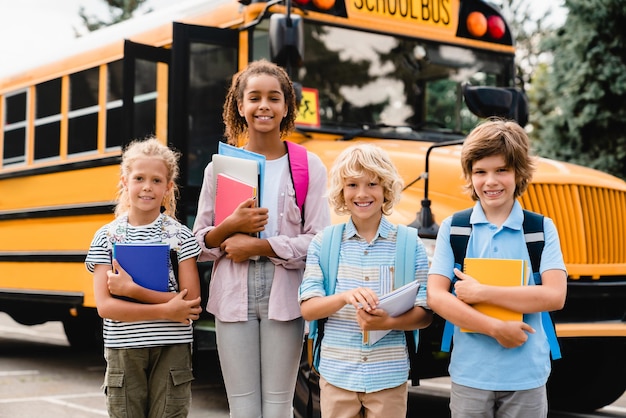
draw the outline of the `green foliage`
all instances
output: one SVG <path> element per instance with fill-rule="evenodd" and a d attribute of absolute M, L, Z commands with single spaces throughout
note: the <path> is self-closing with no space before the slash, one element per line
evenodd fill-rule
<path fill-rule="evenodd" d="M 134 14 L 147 0 L 103 0 L 108 6 L 111 16 L 110 21 L 103 20 L 93 15 L 88 15 L 84 7 L 82 5 L 79 9 L 79 15 L 83 21 L 83 24 L 87 30 L 91 32 L 99 29 L 108 26 L 133 18 Z M 147 10 L 148 13 L 151 10 Z"/>
<path fill-rule="evenodd" d="M 537 107 L 533 124 L 534 128 L 533 135 L 539 155 L 576 163 L 598 169 L 625 178 L 626 168 L 626 31 L 626 3 L 622 0 L 566 0 L 565 4 L 569 11 L 567 19 L 563 27 L 544 40 L 544 49 L 553 55 L 553 66 L 541 68 L 534 80 L 531 101 Z"/>
<path fill-rule="evenodd" d="M 500 8 L 514 36 L 516 49 L 516 70 L 517 86 L 524 89 L 531 83 L 535 71 L 540 64 L 542 58 L 541 54 L 540 45 L 541 39 L 545 37 L 553 31 L 551 25 L 546 23 L 550 17 L 552 12 L 549 8 L 541 18 L 537 18 L 535 12 L 532 8 L 533 4 L 525 0 L 500 0 L 495 2 Z"/>

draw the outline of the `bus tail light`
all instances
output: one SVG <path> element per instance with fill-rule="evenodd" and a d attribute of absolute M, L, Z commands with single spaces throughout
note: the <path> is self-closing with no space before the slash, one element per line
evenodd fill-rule
<path fill-rule="evenodd" d="M 504 35 L 506 31 L 506 27 L 503 19 L 499 16 L 490 16 L 487 20 L 487 25 L 490 36 L 494 39 L 497 40 L 501 39 Z"/>
<path fill-rule="evenodd" d="M 487 31 L 488 26 L 488 22 L 486 17 L 481 13 L 476 11 L 469 14 L 466 20 L 467 29 L 472 36 L 476 37 L 480 37 L 484 36 Z"/>
<path fill-rule="evenodd" d="M 459 23 L 457 36 L 473 39 L 484 40 L 488 42 L 495 42 L 507 45 L 513 45 L 513 38 L 509 28 L 498 9 L 494 6 L 481 2 L 461 2 L 461 7 L 459 11 Z"/>
<path fill-rule="evenodd" d="M 335 0 L 312 0 L 315 7 L 323 11 L 327 11 L 334 7 L 335 3 Z"/>

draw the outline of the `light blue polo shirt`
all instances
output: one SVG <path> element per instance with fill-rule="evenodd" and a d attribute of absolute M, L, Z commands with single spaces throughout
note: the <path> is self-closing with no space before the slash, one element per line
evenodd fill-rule
<path fill-rule="evenodd" d="M 546 335 L 542 326 L 540 313 L 524 314 L 524 321 L 536 330 L 520 348 L 504 348 L 493 338 L 482 334 L 461 332 L 455 325 L 449 371 L 452 381 L 461 385 L 484 390 L 514 391 L 531 389 L 543 386 L 547 381 L 550 371 L 550 351 Z M 479 201 L 475 204 L 470 220 L 472 231 L 468 244 L 466 257 L 516 259 L 524 259 L 531 265 L 522 227 L 523 213 L 520 203 L 516 201 L 510 215 L 500 228 L 487 221 Z M 454 257 L 450 242 L 450 229 L 452 217 L 448 217 L 443 221 L 438 233 L 435 252 L 429 273 L 442 275 L 453 280 Z M 542 255 L 540 273 L 553 269 L 566 270 L 563 259 L 556 227 L 550 218 L 544 217 L 544 229 L 545 245 Z M 535 285 L 531 278 L 530 285 Z"/>

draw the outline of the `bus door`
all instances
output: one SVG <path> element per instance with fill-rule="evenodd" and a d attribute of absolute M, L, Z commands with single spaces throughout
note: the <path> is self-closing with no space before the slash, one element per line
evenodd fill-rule
<path fill-rule="evenodd" d="M 172 60 L 170 81 L 169 130 L 170 143 L 183 153 L 180 164 L 181 172 L 180 183 L 180 200 L 178 206 L 178 215 L 180 220 L 191 228 L 195 219 L 198 198 L 202 184 L 204 169 L 218 149 L 218 144 L 224 137 L 224 128 L 222 114 L 225 97 L 233 75 L 237 72 L 239 57 L 239 31 L 234 30 L 183 24 L 174 22 L 173 27 Z M 204 310 L 200 321 L 196 323 L 194 341 L 197 350 L 212 350 L 216 349 L 213 320 Z M 212 263 L 199 263 L 199 271 L 202 282 L 202 306 L 206 306 Z"/>
<path fill-rule="evenodd" d="M 167 123 L 168 77 L 171 54 L 169 49 L 161 48 L 125 40 L 124 47 L 123 78 L 123 85 L 122 147 L 134 139 L 140 139 L 152 135 L 167 137 Z"/>
<path fill-rule="evenodd" d="M 170 143 L 183 153 L 181 161 L 181 193 L 179 205 L 179 218 L 191 228 L 197 209 L 197 201 L 202 182 L 204 169 L 217 151 L 218 142 L 224 137 L 224 129 L 222 114 L 225 96 L 233 75 L 238 71 L 238 49 L 239 31 L 184 24 L 174 22 L 173 27 L 172 61 L 170 82 L 169 131 Z"/>

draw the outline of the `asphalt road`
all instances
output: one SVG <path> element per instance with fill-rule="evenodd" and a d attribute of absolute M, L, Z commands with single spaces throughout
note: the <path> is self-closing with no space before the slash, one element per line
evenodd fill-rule
<path fill-rule="evenodd" d="M 74 351 L 69 347 L 60 322 L 27 327 L 17 324 L 4 313 L 0 313 L 0 418 L 36 418 L 43 417 L 86 418 L 107 416 L 104 397 L 101 388 L 105 362 L 100 353 L 83 353 Z M 228 418 L 228 407 L 216 355 L 205 354 L 194 367 L 196 378 L 192 387 L 193 402 L 189 418 Z M 422 418 L 449 418 L 448 407 L 449 382 L 447 378 L 422 380 L 419 388 L 411 388 L 410 409 L 419 411 Z M 615 403 L 592 414 L 570 414 L 552 411 L 549 418 L 582 417 L 626 417 L 626 394 Z"/>

